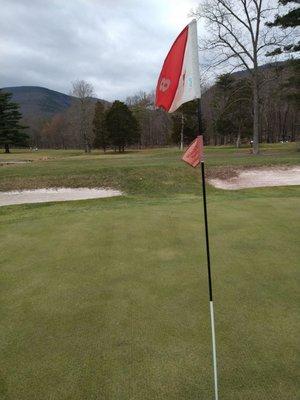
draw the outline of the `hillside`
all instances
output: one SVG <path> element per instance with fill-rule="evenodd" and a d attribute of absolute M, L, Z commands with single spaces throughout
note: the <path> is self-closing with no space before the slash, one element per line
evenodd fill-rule
<path fill-rule="evenodd" d="M 69 95 L 42 87 L 34 86 L 22 86 L 18 87 L 6 87 L 1 89 L 12 94 L 12 99 L 20 105 L 22 114 L 25 118 L 36 117 L 46 119 L 64 111 L 71 105 L 71 103 L 75 98 Z M 108 103 L 106 100 L 99 100 Z"/>
<path fill-rule="evenodd" d="M 284 68 L 289 67 L 289 61 L 275 61 L 277 62 L 272 62 L 261 65 L 258 68 L 260 71 L 262 73 L 266 71 L 272 71 L 274 72 L 280 68 Z M 246 78 L 250 76 L 250 72 L 247 70 L 243 69 L 232 73 L 231 75 L 236 78 Z"/>

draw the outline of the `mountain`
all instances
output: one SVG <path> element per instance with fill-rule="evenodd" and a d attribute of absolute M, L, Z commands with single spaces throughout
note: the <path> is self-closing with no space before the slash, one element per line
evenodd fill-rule
<path fill-rule="evenodd" d="M 61 113 L 71 106 L 71 102 L 76 99 L 69 95 L 42 87 L 34 86 L 20 86 L 18 87 L 8 87 L 2 88 L 3 91 L 12 93 L 12 100 L 20 105 L 21 111 L 25 118 L 36 117 L 47 119 L 58 113 Z M 107 101 L 99 99 L 106 104 L 110 104 Z M 98 99 L 93 99 L 97 101 Z"/>
<path fill-rule="evenodd" d="M 289 66 L 289 60 L 285 60 L 287 61 L 279 61 L 267 63 L 259 66 L 258 69 L 261 71 L 259 72 L 270 71 L 280 68 L 284 68 Z M 242 78 L 249 77 L 250 74 L 248 70 L 242 70 L 234 72 L 231 75 L 236 78 Z"/>

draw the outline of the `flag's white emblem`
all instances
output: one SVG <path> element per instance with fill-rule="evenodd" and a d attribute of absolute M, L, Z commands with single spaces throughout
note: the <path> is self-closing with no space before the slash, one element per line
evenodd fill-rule
<path fill-rule="evenodd" d="M 163 77 L 160 83 L 159 90 L 163 92 L 165 92 L 170 87 L 170 83 L 171 83 L 170 79 L 164 78 Z"/>

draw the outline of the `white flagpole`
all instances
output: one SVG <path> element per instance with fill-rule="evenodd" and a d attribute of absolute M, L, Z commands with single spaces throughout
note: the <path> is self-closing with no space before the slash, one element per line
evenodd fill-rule
<path fill-rule="evenodd" d="M 212 341 L 213 358 L 214 378 L 214 384 L 215 396 L 215 400 L 218 400 L 218 381 L 217 366 L 216 347 L 215 331 L 214 318 L 214 312 L 213 301 L 210 301 L 210 311 L 211 321 Z"/>

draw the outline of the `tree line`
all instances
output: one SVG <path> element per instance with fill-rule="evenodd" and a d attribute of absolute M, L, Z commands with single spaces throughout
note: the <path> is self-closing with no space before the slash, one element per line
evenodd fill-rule
<path fill-rule="evenodd" d="M 31 125 L 26 135 L 25 125 L 30 125 L 30 121 L 20 121 L 21 116 L 16 103 L 10 106 L 21 129 L 15 127 L 10 133 L 8 129 L 2 134 L 4 119 L 0 118 L 0 143 L 6 147 L 28 145 L 33 147 L 63 149 L 82 148 L 88 153 L 93 149 L 101 149 L 105 152 L 109 149 L 122 152 L 128 147 L 142 148 L 173 145 L 183 146 L 189 144 L 198 133 L 197 106 L 196 101 L 183 104 L 175 113 L 169 114 L 154 107 L 153 93 L 140 92 L 132 97 L 128 97 L 125 102 L 118 101 L 108 104 L 92 99 L 88 90 L 85 96 L 73 102 L 64 113 L 54 115 L 50 120 L 42 121 L 39 126 Z M 215 145 L 226 145 L 231 144 L 239 147 L 244 144 L 249 145 L 253 137 L 253 100 L 251 88 L 251 79 L 245 74 L 220 74 L 213 86 L 204 88 L 202 95 L 202 113 L 206 144 Z M 299 136 L 299 93 L 300 63 L 297 59 L 287 62 L 273 64 L 260 70 L 259 78 L 263 83 L 259 103 L 259 142 L 295 141 Z M 0 93 L 0 111 L 5 108 L 11 97 L 8 93 Z M 89 85 L 83 81 L 78 81 L 76 85 Z"/>

